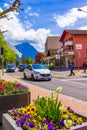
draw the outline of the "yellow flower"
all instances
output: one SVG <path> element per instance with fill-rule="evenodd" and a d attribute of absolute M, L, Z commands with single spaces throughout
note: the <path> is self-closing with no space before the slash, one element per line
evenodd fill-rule
<path fill-rule="evenodd" d="M 42 120 L 42 117 L 40 116 L 38 116 L 38 120 Z"/>
<path fill-rule="evenodd" d="M 35 119 L 31 120 L 36 124 L 36 120 Z"/>
<path fill-rule="evenodd" d="M 23 115 L 24 114 L 27 112 L 26 108 L 22 108 L 20 109 Z"/>

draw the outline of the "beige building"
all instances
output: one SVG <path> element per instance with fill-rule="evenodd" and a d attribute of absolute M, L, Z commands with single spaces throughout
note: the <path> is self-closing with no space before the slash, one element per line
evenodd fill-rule
<path fill-rule="evenodd" d="M 59 51 L 62 47 L 62 45 L 60 41 L 59 42 L 60 38 L 59 36 L 48 36 L 46 40 L 45 47 L 46 59 L 50 61 L 47 62 L 51 63 L 52 61 L 55 65 L 58 60 L 57 55 L 58 57 L 58 49 Z M 60 54 L 60 53 L 59 52 L 59 54 Z"/>
<path fill-rule="evenodd" d="M 59 43 L 60 37 L 58 36 L 48 36 L 46 40 L 45 49 L 46 54 L 47 54 L 49 50 L 50 56 L 53 56 L 57 54 L 57 50 L 61 48 L 62 45 L 60 41 Z"/>

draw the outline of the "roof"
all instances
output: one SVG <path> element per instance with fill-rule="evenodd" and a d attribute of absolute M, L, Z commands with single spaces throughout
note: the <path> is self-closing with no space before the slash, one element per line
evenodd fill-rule
<path fill-rule="evenodd" d="M 47 48 L 50 49 L 57 49 L 61 47 L 61 44 L 59 40 L 60 40 L 60 36 L 48 36 L 46 41 L 47 45 Z"/>
<path fill-rule="evenodd" d="M 67 33 L 69 33 L 75 35 L 77 34 L 78 35 L 82 34 L 80 35 L 87 34 L 87 30 L 64 30 L 61 36 L 59 41 L 62 41 L 64 38 L 66 34 Z"/>

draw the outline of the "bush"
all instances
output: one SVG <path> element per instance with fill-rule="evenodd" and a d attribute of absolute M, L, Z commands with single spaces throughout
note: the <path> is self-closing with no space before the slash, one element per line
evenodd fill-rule
<path fill-rule="evenodd" d="M 53 71 L 54 67 L 53 65 L 49 65 L 49 67 L 48 67 L 51 71 L 52 69 Z"/>

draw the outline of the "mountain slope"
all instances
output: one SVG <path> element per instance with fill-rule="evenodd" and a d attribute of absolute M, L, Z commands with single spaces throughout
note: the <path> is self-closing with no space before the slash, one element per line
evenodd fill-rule
<path fill-rule="evenodd" d="M 15 46 L 17 50 L 19 50 L 22 54 L 22 58 L 24 58 L 31 57 L 34 61 L 35 55 L 39 52 L 31 45 L 30 45 L 28 41 L 25 41 Z"/>

